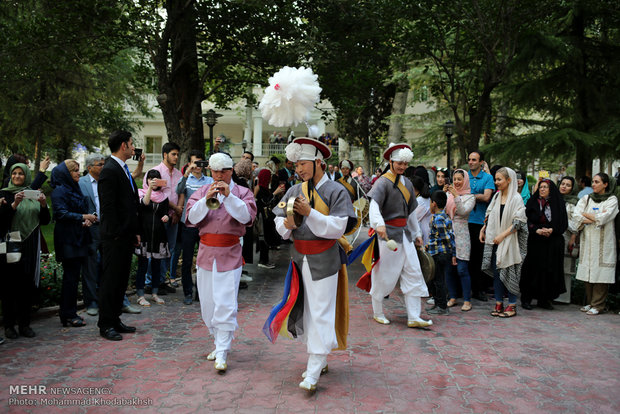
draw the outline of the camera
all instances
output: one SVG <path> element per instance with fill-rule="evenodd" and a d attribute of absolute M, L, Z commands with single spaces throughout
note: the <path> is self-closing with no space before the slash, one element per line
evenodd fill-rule
<path fill-rule="evenodd" d="M 143 152 L 143 150 L 139 148 L 134 148 L 134 151 L 133 160 L 138 161 L 140 161 L 141 156 Z"/>
<path fill-rule="evenodd" d="M 208 160 L 197 160 L 195 163 L 195 164 L 197 167 L 204 168 L 208 167 Z"/>

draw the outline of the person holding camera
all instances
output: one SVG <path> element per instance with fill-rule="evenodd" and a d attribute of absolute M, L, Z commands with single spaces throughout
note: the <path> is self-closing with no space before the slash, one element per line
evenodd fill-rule
<path fill-rule="evenodd" d="M 204 160 L 204 154 L 198 150 L 192 150 L 189 154 L 189 165 L 185 170 L 184 175 L 177 186 L 176 192 L 179 196 L 179 205 L 183 207 L 180 227 L 182 244 L 182 284 L 185 298 L 183 303 L 187 305 L 192 305 L 193 290 L 192 269 L 194 251 L 196 246 L 199 242 L 200 238 L 198 229 L 187 222 L 187 203 L 194 192 L 202 187 L 213 183 L 213 178 L 207 176 L 203 174 L 203 168 L 207 167 L 208 162 Z"/>
<path fill-rule="evenodd" d="M 51 197 L 55 224 L 54 233 L 54 242 L 57 259 L 62 263 L 63 273 L 59 316 L 63 326 L 81 327 L 86 325 L 83 318 L 77 316 L 77 297 L 81 268 L 85 261 L 91 240 L 91 235 L 87 228 L 99 220 L 97 216 L 88 211 L 87 201 L 78 184 L 81 175 L 79 165 L 75 160 L 69 159 L 61 163 L 52 170 L 51 177 L 51 184 L 53 191 Z"/>
<path fill-rule="evenodd" d="M 8 185 L 0 191 L 0 199 L 5 199 L 0 204 L 0 235 L 4 236 L 10 232 L 19 232 L 21 239 L 21 259 L 14 263 L 7 263 L 7 255 L 0 255 L 0 273 L 3 277 L 2 302 L 3 317 L 6 337 L 10 339 L 15 339 L 19 336 L 15 328 L 15 324 L 19 324 L 19 335 L 30 338 L 36 335 L 30 326 L 30 314 L 33 289 L 38 286 L 40 275 L 40 226 L 50 223 L 50 214 L 44 193 L 32 191 L 30 187 L 32 178 L 30 170 L 25 164 L 16 163 L 9 170 L 10 179 Z"/>
<path fill-rule="evenodd" d="M 151 304 L 145 299 L 144 292 L 145 277 L 150 260 L 152 275 L 160 275 L 160 267 L 163 259 L 170 257 L 167 235 L 164 225 L 171 219 L 168 215 L 169 205 L 168 199 L 162 190 L 163 181 L 159 172 L 154 169 L 147 172 L 146 178 L 143 182 L 143 188 L 139 190 L 140 201 L 139 214 L 142 226 L 141 244 L 137 247 L 135 252 L 138 256 L 138 267 L 136 275 L 137 304 L 147 308 Z M 164 300 L 158 296 L 159 281 L 158 277 L 152 277 L 152 300 L 158 304 L 165 304 Z"/>

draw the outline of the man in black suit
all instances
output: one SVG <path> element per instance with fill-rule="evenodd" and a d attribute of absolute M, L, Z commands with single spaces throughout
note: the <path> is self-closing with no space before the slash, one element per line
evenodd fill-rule
<path fill-rule="evenodd" d="M 127 287 L 131 264 L 132 256 L 135 247 L 140 241 L 140 234 L 138 214 L 139 199 L 137 187 L 125 162 L 133 155 L 134 151 L 131 135 L 128 131 L 116 131 L 109 137 L 108 144 L 112 154 L 105 164 L 99 177 L 98 190 L 101 218 L 100 231 L 102 244 L 103 264 L 101 283 L 99 295 L 99 318 L 98 325 L 101 336 L 109 340 L 117 341 L 122 339 L 121 333 L 134 333 L 136 328 L 123 324 L 120 319 L 123 303 L 124 293 Z"/>

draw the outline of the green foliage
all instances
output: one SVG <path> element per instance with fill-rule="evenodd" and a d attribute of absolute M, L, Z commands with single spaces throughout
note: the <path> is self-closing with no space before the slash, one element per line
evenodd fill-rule
<path fill-rule="evenodd" d="M 80 0 L 69 2 L 52 2 L 40 0 L 19 1 L 7 1 L 0 3 L 0 54 L 3 60 L 3 70 L 0 74 L 0 152 L 48 153 L 56 160 L 68 158 L 74 145 L 80 143 L 90 148 L 98 146 L 106 131 L 131 126 L 129 115 L 131 111 L 147 112 L 144 100 L 133 84 L 134 74 L 128 40 L 122 29 L 126 23 L 121 1 L 103 2 Z"/>
<path fill-rule="evenodd" d="M 40 266 L 40 282 L 38 292 L 38 304 L 40 308 L 45 307 L 54 306 L 59 304 L 62 285 L 63 270 L 61 264 L 57 262 L 54 253 L 52 253 L 46 256 L 42 254 Z"/>
<path fill-rule="evenodd" d="M 577 175 L 586 174 L 593 157 L 605 159 L 617 159 L 620 155 L 620 82 L 617 74 L 620 69 L 618 57 L 620 50 L 620 3 L 606 0 L 595 0 L 585 1 L 554 1 L 548 25 L 538 25 L 537 30 L 525 34 L 519 54 L 510 67 L 510 82 L 500 89 L 503 99 L 511 105 L 506 114 L 507 129 L 496 145 L 488 147 L 507 159 L 517 153 L 519 157 L 526 156 L 524 149 L 536 147 L 536 153 L 529 156 L 544 159 L 561 158 L 566 163 L 577 159 Z"/>

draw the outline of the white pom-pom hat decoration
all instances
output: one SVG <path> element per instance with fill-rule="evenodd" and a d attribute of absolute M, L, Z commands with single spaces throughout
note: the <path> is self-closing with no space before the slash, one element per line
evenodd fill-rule
<path fill-rule="evenodd" d="M 259 105 L 262 116 L 269 124 L 275 127 L 283 127 L 296 126 L 300 123 L 307 121 L 310 112 L 320 100 L 321 89 L 318 83 L 317 77 L 310 68 L 301 67 L 295 68 L 285 66 L 269 79 L 269 84 Z"/>
<path fill-rule="evenodd" d="M 405 143 L 399 143 L 397 144 L 391 143 L 384 153 L 383 158 L 389 161 L 401 161 L 409 163 L 412 159 L 414 155 L 409 145 Z"/>
<path fill-rule="evenodd" d="M 221 171 L 228 168 L 233 169 L 233 161 L 231 157 L 226 154 L 222 153 L 216 153 L 211 155 L 209 159 L 209 166 L 212 171 Z"/>

